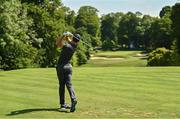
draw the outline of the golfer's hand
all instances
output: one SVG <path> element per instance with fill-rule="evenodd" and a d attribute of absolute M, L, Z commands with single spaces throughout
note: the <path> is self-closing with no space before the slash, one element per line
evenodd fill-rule
<path fill-rule="evenodd" d="M 63 36 L 67 36 L 72 37 L 74 35 L 70 32 L 65 32 L 64 31 Z"/>

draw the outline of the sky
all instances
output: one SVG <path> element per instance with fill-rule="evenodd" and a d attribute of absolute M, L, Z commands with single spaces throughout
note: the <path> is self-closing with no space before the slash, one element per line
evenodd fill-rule
<path fill-rule="evenodd" d="M 62 0 L 62 2 L 63 4 L 76 12 L 78 11 L 81 6 L 88 5 L 92 6 L 98 9 L 99 11 L 99 15 L 105 14 L 113 12 L 122 12 L 127 13 L 129 11 L 134 12 L 139 11 L 144 14 L 148 14 L 152 16 L 159 16 L 159 13 L 162 8 L 163 7 L 168 5 L 172 6 L 173 5 L 177 2 L 180 2 L 180 0 Z"/>

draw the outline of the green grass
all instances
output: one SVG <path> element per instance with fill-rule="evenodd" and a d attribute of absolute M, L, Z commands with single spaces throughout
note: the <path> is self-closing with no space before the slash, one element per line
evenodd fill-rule
<path fill-rule="evenodd" d="M 147 63 L 146 56 L 139 56 L 139 54 L 142 54 L 143 55 L 142 51 L 108 51 L 102 52 L 103 51 L 99 52 L 93 55 L 92 59 L 89 60 L 88 64 L 82 65 L 85 67 L 113 67 L 111 66 L 115 67 L 124 66 L 133 67 L 137 66 L 135 67 L 145 67 Z M 104 58 L 106 59 L 101 59 Z"/>
<path fill-rule="evenodd" d="M 101 56 L 104 57 L 102 56 L 107 57 L 113 58 L 114 57 L 121 57 L 119 58 L 123 57 L 121 58 L 126 58 L 132 55 L 135 55 L 142 52 L 140 51 L 100 51 L 96 54 L 94 55 L 97 56 Z"/>
<path fill-rule="evenodd" d="M 104 118 L 180 118 L 180 67 L 107 67 L 74 67 L 73 82 L 78 100 L 77 112 L 73 113 L 69 113 L 57 112 L 56 109 L 58 106 L 58 83 L 55 70 L 54 68 L 38 69 L 28 69 L 9 71 L 5 72 L 1 71 L 0 74 L 0 118 L 70 118 L 97 118 L 95 117 Z M 69 102 L 68 93 L 66 93 L 68 102 Z"/>
<path fill-rule="evenodd" d="M 107 51 L 105 52 L 99 52 L 92 57 L 105 58 L 103 59 L 91 59 L 89 63 L 81 67 L 74 67 L 73 78 L 73 84 L 75 87 L 76 95 L 78 99 L 77 112 L 73 113 L 63 112 L 57 112 L 58 104 L 58 83 L 55 68 L 40 68 L 17 70 L 4 72 L 0 70 L 0 118 L 72 118 L 146 118 L 180 118 L 180 67 L 146 67 L 146 56 L 137 55 L 143 53 L 140 51 L 119 51 L 113 52 Z M 69 96 L 66 92 L 66 98 L 67 102 L 70 102 Z"/>

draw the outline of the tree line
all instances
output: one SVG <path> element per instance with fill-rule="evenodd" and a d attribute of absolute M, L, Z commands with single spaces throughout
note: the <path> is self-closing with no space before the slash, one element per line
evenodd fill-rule
<path fill-rule="evenodd" d="M 180 49 L 179 45 L 180 39 L 179 35 L 180 33 L 180 3 L 177 3 L 173 6 L 167 6 L 163 7 L 159 14 L 159 17 L 153 17 L 149 15 L 142 15 L 142 13 L 138 12 L 135 13 L 129 12 L 125 14 L 121 12 L 114 13 L 110 13 L 102 16 L 101 19 L 101 31 L 102 47 L 104 50 L 123 49 L 140 49 L 145 50 L 149 53 L 148 57 L 148 61 L 147 65 L 150 66 L 169 66 L 180 65 Z"/>
<path fill-rule="evenodd" d="M 56 48 L 55 43 L 56 38 L 66 31 L 68 31 L 81 34 L 83 41 L 88 43 L 90 46 L 104 50 L 133 49 L 142 49 L 151 52 L 148 59 L 150 65 L 158 65 L 157 62 L 161 65 L 165 62 L 171 62 L 170 65 L 178 65 L 180 52 L 180 25 L 179 21 L 180 17 L 180 5 L 178 2 L 173 6 L 164 6 L 160 12 L 160 18 L 147 15 L 143 15 L 139 12 L 134 13 L 130 12 L 126 13 L 119 12 L 106 14 L 99 17 L 97 9 L 91 6 L 82 6 L 77 13 L 65 6 L 63 4 L 60 0 L 5 0 L 0 0 L 0 69 L 7 70 L 31 67 L 54 67 L 56 64 L 60 50 Z M 92 48 L 81 43 L 80 42 L 77 51 L 73 57 L 72 62 L 73 65 L 81 65 L 86 63 L 90 57 L 91 50 Z M 157 58 L 158 51 L 152 52 L 156 50 L 160 50 L 162 56 Z M 160 49 L 155 48 L 165 47 Z M 163 54 L 169 54 L 167 56 Z"/>

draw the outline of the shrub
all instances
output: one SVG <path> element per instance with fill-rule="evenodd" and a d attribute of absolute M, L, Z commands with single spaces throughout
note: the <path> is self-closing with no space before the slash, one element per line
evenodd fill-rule
<path fill-rule="evenodd" d="M 116 48 L 116 44 L 115 41 L 111 40 L 105 40 L 102 45 L 102 48 L 105 50 L 112 50 L 115 46 Z"/>
<path fill-rule="evenodd" d="M 80 65 L 87 63 L 87 58 L 85 54 L 85 52 L 79 50 L 76 54 L 77 58 L 77 64 Z"/>
<path fill-rule="evenodd" d="M 77 66 L 78 64 L 78 60 L 77 62 L 78 59 L 76 53 L 76 51 L 71 60 L 72 67 L 73 66 Z"/>
<path fill-rule="evenodd" d="M 11 47 L 10 45 L 3 49 L 3 53 L 0 55 L 2 56 L 1 59 L 1 63 L 0 65 L 1 69 L 6 70 L 18 69 L 30 67 L 34 67 L 33 66 L 35 59 L 35 58 L 37 54 L 37 49 L 36 49 L 29 45 L 25 44 L 21 42 L 17 42 L 19 43 L 14 43 Z"/>
<path fill-rule="evenodd" d="M 170 66 L 175 65 L 175 62 L 173 58 L 174 54 L 174 52 L 168 49 L 164 48 L 157 48 L 157 49 L 152 51 L 151 53 L 150 51 L 147 61 L 147 65 L 150 66 Z"/>

